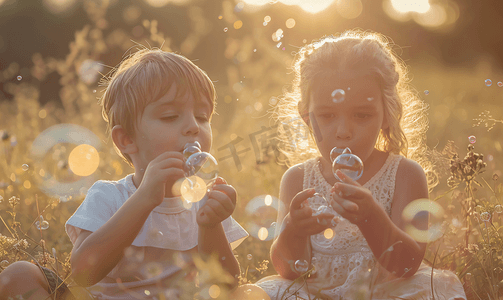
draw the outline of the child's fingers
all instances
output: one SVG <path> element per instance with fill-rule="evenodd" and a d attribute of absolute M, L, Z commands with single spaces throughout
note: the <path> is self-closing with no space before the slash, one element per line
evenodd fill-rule
<path fill-rule="evenodd" d="M 300 209 L 291 210 L 290 215 L 293 220 L 300 220 L 308 218 L 312 216 L 313 212 L 313 210 L 309 207 L 307 206 Z"/>
<path fill-rule="evenodd" d="M 359 207 L 358 204 L 352 201 L 341 197 L 339 193 L 338 192 L 334 192 L 332 195 L 333 202 L 332 200 L 331 203 L 333 207 L 335 202 L 336 205 L 337 204 L 345 210 L 350 212 L 354 212 L 358 211 Z"/>
<path fill-rule="evenodd" d="M 225 184 L 217 184 L 219 185 L 214 185 L 213 188 L 214 191 L 218 191 L 224 194 L 229 197 L 234 205 L 236 204 L 237 198 L 237 194 L 236 190 L 232 186 Z"/>
<path fill-rule="evenodd" d="M 228 195 L 220 191 L 214 191 L 216 190 L 209 192 L 208 195 L 209 199 L 215 201 L 208 201 L 207 204 L 212 203 L 212 207 L 214 207 L 218 205 L 222 206 L 226 211 L 231 213 L 234 211 L 235 205 L 232 201 Z"/>
<path fill-rule="evenodd" d="M 220 221 L 222 221 L 227 218 L 229 214 L 228 213 L 223 206 L 221 206 L 218 202 L 211 199 L 209 199 L 205 205 L 201 208 L 201 213 L 200 211 L 201 216 L 203 216 L 207 217 L 210 222 L 214 223 Z"/>
<path fill-rule="evenodd" d="M 292 200 L 290 206 L 290 211 L 295 210 L 301 208 L 302 203 L 307 199 L 313 196 L 315 192 L 315 189 L 313 188 L 309 189 L 307 189 L 300 192 L 295 195 Z"/>
<path fill-rule="evenodd" d="M 351 184 L 352 185 L 361 186 L 360 184 L 347 175 L 345 174 L 340 170 L 340 169 L 336 171 L 336 175 L 345 183 Z"/>

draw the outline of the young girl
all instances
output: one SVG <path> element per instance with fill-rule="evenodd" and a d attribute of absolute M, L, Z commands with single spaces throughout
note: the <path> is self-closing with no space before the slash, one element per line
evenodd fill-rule
<path fill-rule="evenodd" d="M 421 159 L 421 154 L 426 151 L 425 134 L 427 128 L 426 107 L 407 86 L 406 70 L 384 37 L 375 33 L 348 31 L 337 37 L 325 38 L 301 48 L 294 66 L 295 78 L 292 91 L 280 100 L 276 111 L 278 119 L 284 124 L 300 116 L 310 130 L 310 139 L 285 149 L 291 162 L 305 161 L 290 168 L 283 176 L 280 189 L 280 198 L 287 209 L 279 211 L 278 221 L 280 232 L 271 249 L 272 263 L 279 275 L 264 278 L 256 283 L 274 299 L 312 299 L 316 296 L 322 299 L 369 299 L 432 299 L 431 268 L 422 263 L 427 244 L 418 242 L 406 233 L 402 212 L 413 199 L 428 198 L 428 183 L 424 171 L 431 171 L 431 163 Z M 336 173 L 342 182 L 337 181 L 333 173 L 330 155 L 333 147 L 348 148 L 364 162 L 363 176 L 355 181 L 340 171 Z M 433 270 L 433 288 L 436 299 L 466 299 L 462 285 L 453 272 Z M 314 267 L 315 273 L 305 281 L 292 282 L 310 267 Z M 315 192 L 325 197 L 331 204 L 326 212 L 313 215 L 320 205 L 327 205 Z"/>

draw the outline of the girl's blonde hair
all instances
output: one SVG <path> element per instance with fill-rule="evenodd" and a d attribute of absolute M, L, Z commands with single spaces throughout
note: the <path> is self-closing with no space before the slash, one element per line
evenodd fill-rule
<path fill-rule="evenodd" d="M 318 79 L 328 76 L 356 70 L 367 70 L 377 79 L 382 91 L 382 96 L 384 107 L 384 115 L 389 125 L 388 129 L 381 130 L 375 147 L 382 151 L 401 154 L 418 162 L 423 168 L 427 175 L 430 189 L 438 183 L 432 164 L 427 158 L 426 133 L 428 128 L 427 105 L 418 98 L 417 92 L 410 87 L 407 75 L 407 67 L 393 51 L 389 41 L 381 34 L 356 30 L 349 30 L 336 37 L 326 37 L 307 45 L 300 49 L 293 64 L 294 79 L 291 91 L 285 91 L 274 109 L 273 114 L 276 120 L 280 122 L 279 131 L 282 152 L 287 156 L 286 165 L 292 165 L 320 155 L 310 129 L 305 122 L 308 113 L 309 101 L 313 84 Z M 302 120 L 301 129 L 298 120 Z M 300 134 L 303 128 L 304 135 Z"/>
<path fill-rule="evenodd" d="M 206 73 L 188 59 L 180 55 L 158 49 L 149 49 L 145 48 L 137 51 L 122 61 L 118 68 L 114 70 L 100 83 L 106 87 L 100 102 L 103 117 L 107 123 L 107 133 L 110 134 L 112 129 L 115 125 L 121 125 L 129 136 L 134 138 L 138 121 L 147 105 L 156 101 L 168 92 L 172 85 L 176 84 L 178 96 L 190 92 L 198 101 L 203 96 L 210 101 L 213 114 L 216 97 L 214 85 Z M 115 151 L 129 163 L 133 167 L 132 161 L 128 154 L 122 153 L 114 143 Z"/>

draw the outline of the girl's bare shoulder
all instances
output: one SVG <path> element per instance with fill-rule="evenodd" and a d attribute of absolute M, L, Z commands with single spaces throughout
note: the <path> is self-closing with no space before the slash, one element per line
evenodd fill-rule
<path fill-rule="evenodd" d="M 304 164 L 300 163 L 291 167 L 284 173 L 281 181 L 280 192 L 280 197 L 283 202 L 288 202 L 299 192 L 303 190 L 304 170 Z"/>

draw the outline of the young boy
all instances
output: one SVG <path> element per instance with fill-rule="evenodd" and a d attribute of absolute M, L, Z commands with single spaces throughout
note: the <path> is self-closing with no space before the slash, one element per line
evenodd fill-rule
<path fill-rule="evenodd" d="M 218 178 L 204 205 L 199 202 L 186 209 L 179 194 L 179 183 L 184 177 L 184 158 L 182 154 L 185 144 L 198 141 L 202 151 L 210 152 L 212 140 L 210 121 L 214 110 L 216 95 L 214 87 L 208 76 L 189 60 L 179 55 L 158 50 L 143 49 L 125 60 L 111 77 L 101 101 L 103 117 L 107 121 L 115 149 L 136 171 L 118 181 L 98 181 L 90 188 L 84 201 L 66 224 L 66 230 L 74 246 L 71 257 L 72 277 L 78 285 L 85 287 L 98 299 L 150 299 L 159 298 L 159 292 L 169 299 L 177 299 L 176 279 L 181 277 L 192 264 L 191 253 L 217 254 L 224 269 L 233 276 L 239 275 L 239 266 L 232 251 L 248 234 L 231 216 L 236 204 L 236 191 L 222 179 Z M 32 299 L 45 299 L 55 288 L 54 283 L 49 284 L 37 267 L 21 261 L 8 267 L 0 276 L 0 295 L 16 295 L 37 288 Z M 11 286 L 22 277 L 24 281 L 22 286 Z M 9 288 L 2 284 L 2 278 L 9 278 Z M 69 294 L 62 288 L 60 293 Z"/>

